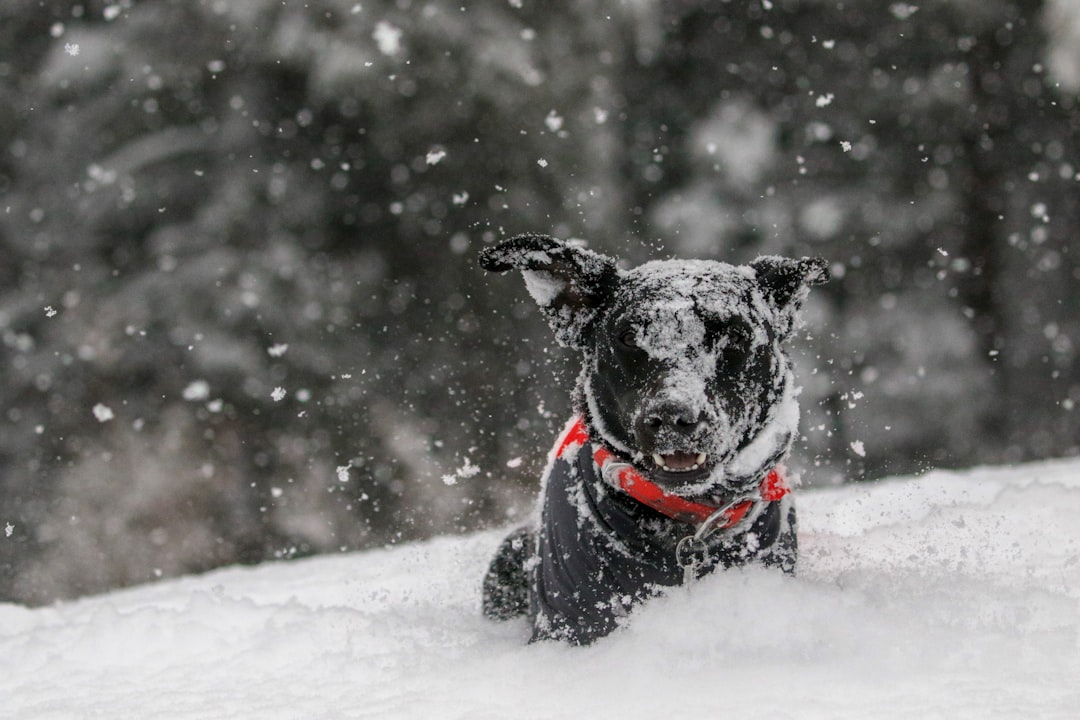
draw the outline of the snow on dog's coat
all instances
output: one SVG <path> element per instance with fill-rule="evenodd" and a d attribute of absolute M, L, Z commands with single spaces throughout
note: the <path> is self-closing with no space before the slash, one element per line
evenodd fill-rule
<path fill-rule="evenodd" d="M 610 632 L 633 605 L 663 587 L 683 582 L 675 546 L 698 529 L 662 507 L 643 503 L 626 483 L 614 483 L 599 459 L 613 456 L 658 493 L 717 509 L 755 495 L 789 451 L 800 415 L 790 365 L 783 346 L 794 330 L 797 311 L 812 285 L 828 279 L 822 260 L 763 257 L 744 267 L 709 261 L 654 261 L 624 272 L 611 258 L 540 235 L 520 235 L 482 252 L 481 265 L 492 271 L 518 270 L 560 342 L 583 352 L 583 367 L 573 396 L 583 432 L 574 444 L 561 439 L 548 463 L 537 526 L 516 531 L 503 543 L 485 580 L 485 613 L 501 618 L 530 613 L 536 639 L 553 637 L 584 643 Z M 711 537 L 696 573 L 756 560 L 792 570 L 795 559 L 794 507 L 788 494 L 755 502 L 745 518 Z"/>

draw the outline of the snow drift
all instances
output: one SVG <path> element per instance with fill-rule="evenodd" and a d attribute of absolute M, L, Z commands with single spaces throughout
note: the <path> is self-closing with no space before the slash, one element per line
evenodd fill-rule
<path fill-rule="evenodd" d="M 630 625 L 589 648 L 524 643 L 530 632 L 523 620 L 499 624 L 480 618 L 480 576 L 504 530 L 364 553 L 221 571 L 40 609 L 0 605 L 0 718 L 36 718 L 595 718 L 721 717 L 760 718 L 1080 718 L 1080 461 L 1060 461 L 1010 468 L 983 469 L 799 493 L 802 551 L 797 579 L 762 570 L 729 571 L 707 578 L 688 590 L 679 588 L 635 611 Z"/>

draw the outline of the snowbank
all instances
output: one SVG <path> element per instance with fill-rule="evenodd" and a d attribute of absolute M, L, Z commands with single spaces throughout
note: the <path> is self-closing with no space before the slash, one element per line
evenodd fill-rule
<path fill-rule="evenodd" d="M 1080 461 L 945 474 L 800 493 L 802 568 L 796 580 L 763 571 L 730 571 L 658 600 L 636 612 L 631 626 L 589 648 L 523 644 L 528 632 L 523 622 L 490 623 L 479 616 L 479 580 L 500 531 L 380 551 L 221 571 L 42 609 L 0 605 L 0 718 L 58 718 L 607 718 L 710 717 L 769 718 L 1080 718 Z"/>

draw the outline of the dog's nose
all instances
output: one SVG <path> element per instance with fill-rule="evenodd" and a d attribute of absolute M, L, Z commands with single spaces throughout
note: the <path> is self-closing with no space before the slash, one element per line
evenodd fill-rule
<path fill-rule="evenodd" d="M 673 430 L 680 433 L 688 433 L 697 427 L 701 421 L 701 413 L 688 405 L 673 401 L 663 401 L 649 406 L 642 417 L 642 424 L 654 433 Z"/>

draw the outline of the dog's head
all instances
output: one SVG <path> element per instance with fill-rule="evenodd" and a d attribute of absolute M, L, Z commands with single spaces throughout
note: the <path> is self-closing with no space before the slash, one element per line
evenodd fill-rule
<path fill-rule="evenodd" d="M 710 261 L 654 261 L 625 272 L 609 257 L 541 235 L 527 234 L 512 238 L 481 252 L 481 266 L 493 271 L 521 270 L 529 291 L 551 325 L 559 342 L 585 352 L 585 361 L 578 387 L 578 400 L 592 433 L 669 491 L 686 496 L 702 496 L 747 488 L 786 454 L 797 428 L 798 408 L 789 362 L 782 346 L 795 329 L 797 312 L 811 286 L 828 280 L 827 266 L 821 259 L 762 257 L 743 267 Z"/>

